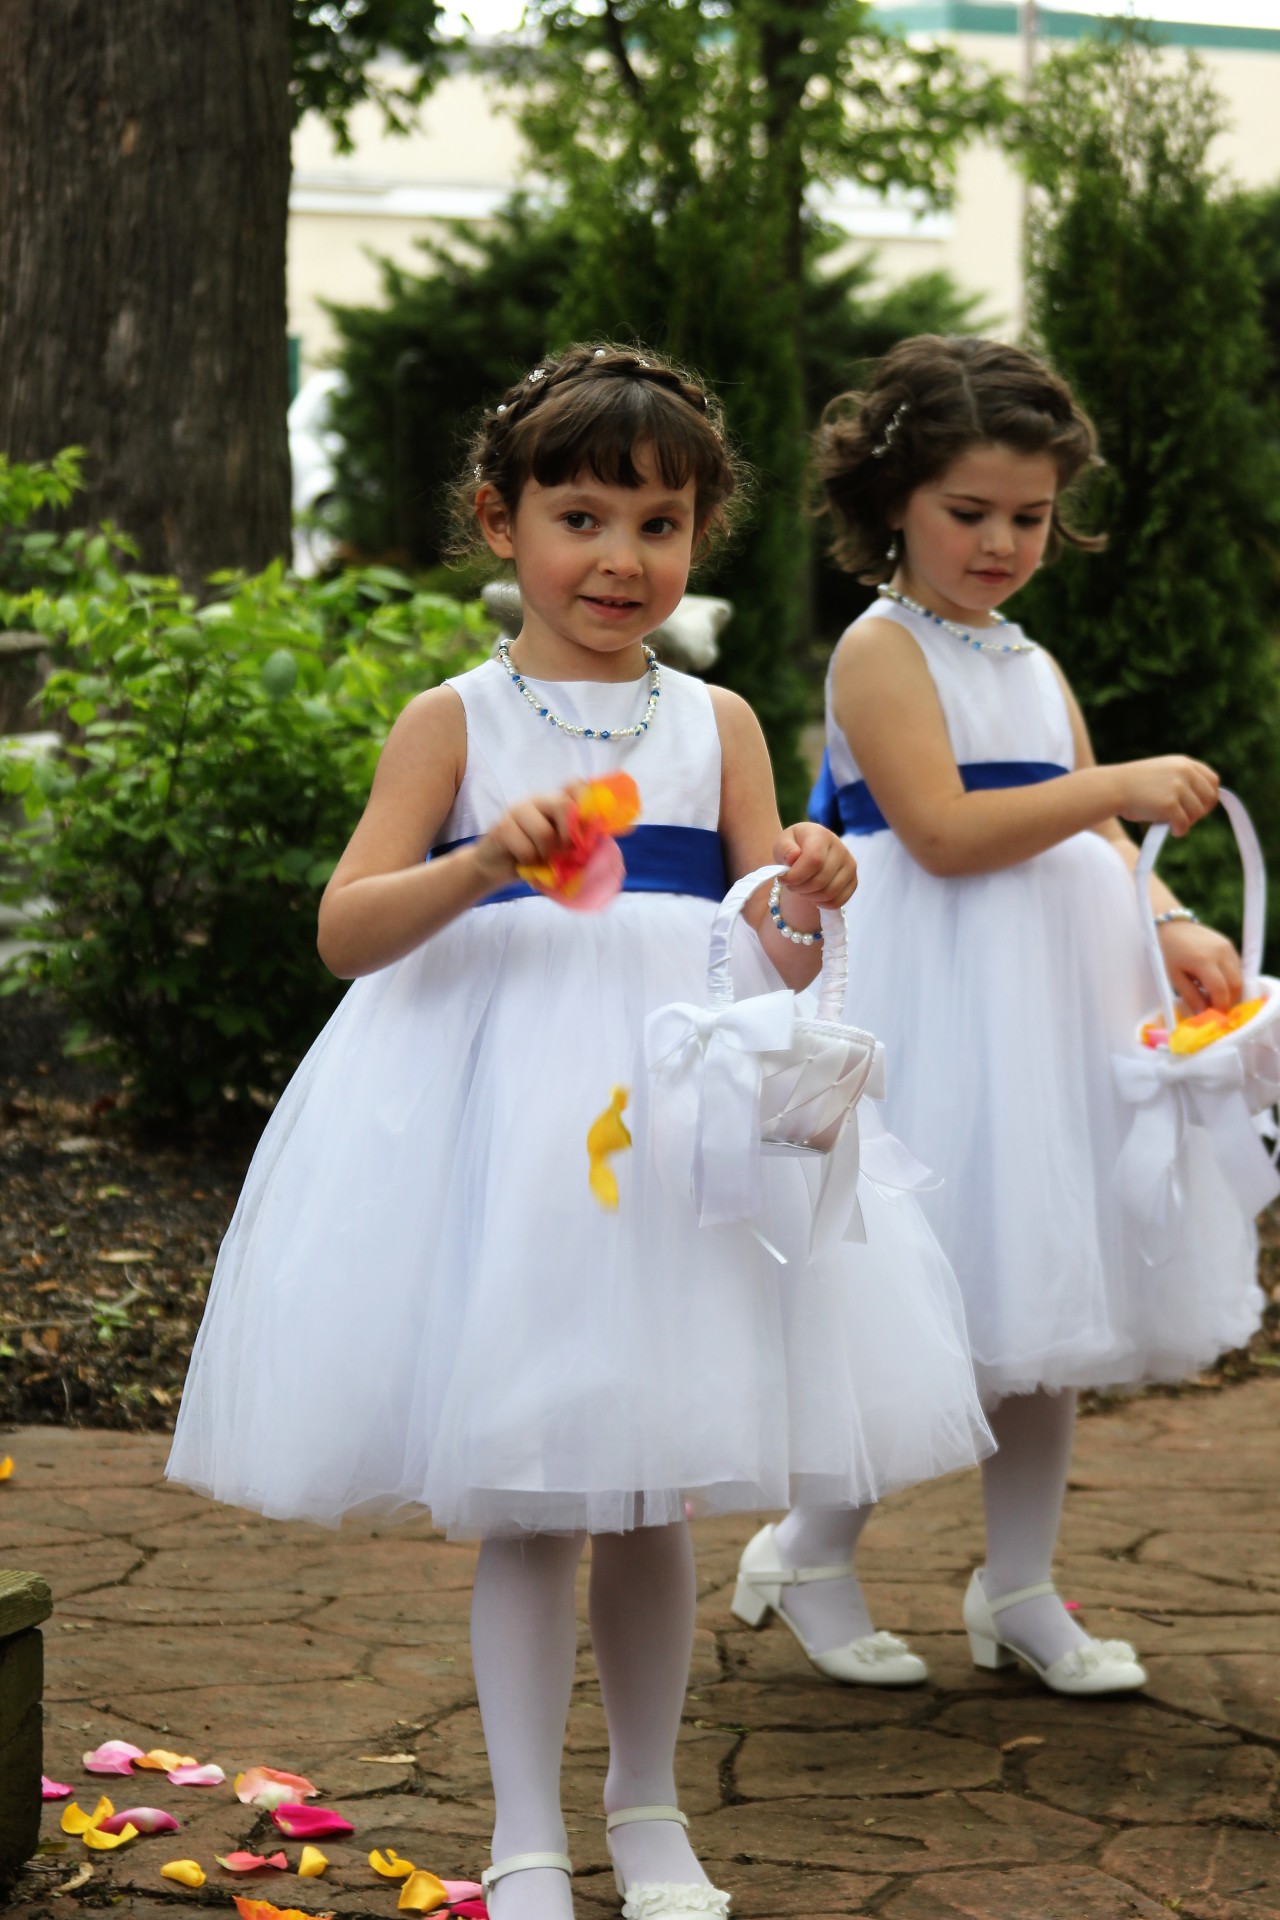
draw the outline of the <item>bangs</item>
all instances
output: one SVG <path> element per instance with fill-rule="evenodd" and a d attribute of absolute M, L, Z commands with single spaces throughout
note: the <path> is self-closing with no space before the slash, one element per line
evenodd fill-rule
<path fill-rule="evenodd" d="M 636 489 L 647 482 L 634 457 L 642 447 L 649 455 L 658 480 L 674 493 L 693 482 L 700 496 L 721 471 L 725 459 L 721 443 L 710 423 L 684 400 L 649 382 L 625 378 L 599 378 L 549 396 L 528 424 L 534 429 L 527 474 L 542 487 L 560 486 L 588 473 L 603 485 Z"/>

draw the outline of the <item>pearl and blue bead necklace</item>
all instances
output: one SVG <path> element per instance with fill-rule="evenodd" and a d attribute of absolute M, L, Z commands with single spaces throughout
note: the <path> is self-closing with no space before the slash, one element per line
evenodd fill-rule
<path fill-rule="evenodd" d="M 639 722 L 624 728 L 603 729 L 571 724 L 555 713 L 529 686 L 509 657 L 510 643 L 504 638 L 497 646 L 496 655 L 517 690 L 538 715 L 563 732 L 578 737 L 608 741 L 636 737 L 647 732 L 654 719 L 660 694 L 661 671 L 657 656 L 650 647 L 642 643 L 648 671 L 649 693 L 644 713 Z"/>
<path fill-rule="evenodd" d="M 888 599 L 933 622 L 971 648 L 979 652 L 1002 655 L 1023 654 L 1037 651 L 1035 643 L 1025 641 L 1001 642 L 983 641 L 970 630 L 941 616 L 892 587 L 885 585 L 878 589 L 880 597 Z M 993 612 L 992 618 L 997 626 L 1004 627 L 1009 623 L 997 612 Z"/>

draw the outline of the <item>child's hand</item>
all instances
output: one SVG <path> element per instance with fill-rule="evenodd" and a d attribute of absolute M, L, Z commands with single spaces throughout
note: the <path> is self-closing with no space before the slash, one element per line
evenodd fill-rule
<path fill-rule="evenodd" d="M 856 861 L 844 842 L 828 829 L 810 821 L 804 821 L 783 830 L 773 848 L 774 863 L 790 868 L 782 884 L 789 893 L 800 896 L 817 907 L 838 910 L 852 897 L 857 885 Z"/>
<path fill-rule="evenodd" d="M 584 783 L 574 782 L 555 793 L 531 796 L 511 807 L 475 845 L 474 856 L 483 876 L 497 885 L 512 879 L 518 866 L 543 864 L 553 852 L 564 849 L 569 843 L 572 806 Z"/>
<path fill-rule="evenodd" d="M 1178 754 L 1126 763 L 1116 768 L 1123 781 L 1122 799 L 1116 811 L 1123 818 L 1137 823 L 1166 823 L 1175 837 L 1181 837 L 1218 803 L 1219 779 L 1214 770 L 1205 764 Z"/>
<path fill-rule="evenodd" d="M 1239 1002 L 1244 991 L 1240 958 L 1231 941 L 1211 928 L 1187 921 L 1170 921 L 1159 927 L 1160 942 L 1173 990 L 1193 1014 L 1211 1005 L 1224 1012 Z"/>

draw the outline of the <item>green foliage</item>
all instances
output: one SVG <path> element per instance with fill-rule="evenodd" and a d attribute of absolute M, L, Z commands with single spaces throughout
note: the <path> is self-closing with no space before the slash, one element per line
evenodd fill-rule
<path fill-rule="evenodd" d="M 282 1085 L 340 995 L 315 953 L 316 901 L 364 804 L 381 741 L 407 698 L 481 658 L 487 631 L 477 609 L 419 590 L 393 570 L 370 568 L 316 584 L 291 581 L 276 564 L 252 578 L 222 577 L 212 600 L 200 605 L 172 582 L 124 572 L 71 592 L 31 591 L 22 604 L 32 626 L 59 642 L 67 662 L 45 687 L 46 713 L 69 737 L 63 760 L 0 759 L 0 791 L 22 804 L 31 823 L 11 847 L 3 892 L 13 899 L 48 898 L 52 910 L 33 926 L 37 944 L 4 987 L 54 991 L 69 1008 L 81 1039 L 97 1041 L 132 1081 L 132 1106 L 140 1116 L 184 1121 L 224 1103 L 271 1097 Z"/>
<path fill-rule="evenodd" d="M 407 132 L 414 112 L 440 75 L 449 44 L 439 36 L 440 0 L 291 0 L 291 92 L 295 121 L 308 111 L 318 111 L 329 124 L 340 152 L 351 152 L 350 113 L 364 101 L 378 105 L 388 131 Z M 406 64 L 395 81 L 373 69 L 376 58 L 389 52 L 399 56 Z"/>
<path fill-rule="evenodd" d="M 808 196 L 814 185 L 848 178 L 945 202 L 962 141 L 999 123 L 1006 105 L 1000 83 L 941 45 L 911 43 L 876 26 L 867 0 L 805 5 L 786 0 L 706 0 L 674 7 L 661 0 L 607 0 L 603 8 L 544 1 L 528 8 L 543 30 L 535 45 L 512 56 L 524 84 L 517 118 L 578 237 L 549 321 L 549 344 L 596 335 L 650 340 L 712 379 L 759 481 L 754 523 L 710 583 L 736 602 L 720 673 L 757 708 L 769 737 L 785 812 L 797 811 L 806 785 L 794 739 L 808 702 L 801 666 L 807 640 L 809 524 L 803 502 L 806 458 L 805 317 L 813 232 Z"/>
<path fill-rule="evenodd" d="M 1206 759 L 1246 798 L 1273 857 L 1280 853 L 1280 702 L 1277 677 L 1276 594 L 1280 545 L 1280 465 L 1257 282 L 1239 202 L 1220 190 L 1206 155 L 1221 118 L 1220 104 L 1194 61 L 1172 67 L 1132 31 L 1045 60 L 1020 151 L 1036 191 L 1032 279 L 1033 321 L 1040 343 L 1095 417 L 1109 465 L 1093 489 L 1092 516 L 1110 537 L 1105 555 L 1071 554 L 1025 592 L 1019 616 L 1060 656 L 1083 701 L 1100 759 L 1113 761 L 1180 750 Z M 1212 820 L 1169 854 L 1169 875 L 1201 912 L 1233 923 L 1236 887 L 1225 823 Z"/>

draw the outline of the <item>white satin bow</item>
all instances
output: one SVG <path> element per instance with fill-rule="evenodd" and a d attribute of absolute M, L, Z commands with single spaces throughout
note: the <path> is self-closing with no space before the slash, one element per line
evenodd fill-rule
<path fill-rule="evenodd" d="M 650 1015 L 645 1026 L 645 1056 L 652 1078 L 652 1141 L 659 1174 L 670 1185 L 690 1192 L 703 1226 L 756 1218 L 760 1203 L 761 1054 L 789 1050 L 794 1034 L 795 996 L 785 989 L 715 1009 L 675 1002 Z"/>
<path fill-rule="evenodd" d="M 1253 1122 L 1245 1096 L 1248 1073 L 1239 1048 L 1218 1044 L 1195 1056 L 1174 1057 L 1155 1050 L 1116 1056 L 1113 1063 L 1121 1096 L 1138 1108 L 1115 1169 L 1120 1194 L 1144 1227 L 1143 1254 L 1150 1264 L 1161 1264 L 1174 1250 L 1181 1193 L 1177 1163 L 1187 1126 L 1197 1124 L 1206 1130 L 1216 1162 L 1246 1216 L 1251 1219 L 1280 1194 L 1280 1176 Z"/>

